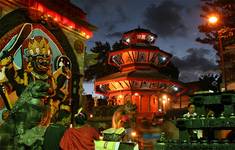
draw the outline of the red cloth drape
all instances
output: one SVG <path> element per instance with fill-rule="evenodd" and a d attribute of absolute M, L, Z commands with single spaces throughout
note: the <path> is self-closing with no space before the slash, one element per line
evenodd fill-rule
<path fill-rule="evenodd" d="M 99 134 L 98 133 L 94 128 L 88 126 L 84 126 L 80 128 L 70 128 L 66 130 L 60 142 L 60 146 L 62 149 L 63 150 L 94 150 L 94 140 L 99 138 Z"/>

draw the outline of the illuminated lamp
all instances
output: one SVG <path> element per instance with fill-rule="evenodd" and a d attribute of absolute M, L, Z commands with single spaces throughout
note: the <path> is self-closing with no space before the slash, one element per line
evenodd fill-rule
<path fill-rule="evenodd" d="M 150 35 L 149 36 L 148 34 L 147 39 L 150 43 L 153 43 L 155 39 L 154 36 Z"/>
<path fill-rule="evenodd" d="M 137 135 L 138 134 L 134 131 L 132 131 L 131 134 L 132 137 L 136 137 Z"/>
<path fill-rule="evenodd" d="M 214 24 L 218 21 L 218 17 L 216 16 L 212 16 L 208 18 L 208 21 L 213 24 Z"/>
<path fill-rule="evenodd" d="M 92 118 L 93 118 L 93 114 L 90 114 L 89 117 Z"/>
<path fill-rule="evenodd" d="M 87 34 L 85 32 L 81 32 L 81 35 L 84 36 Z"/>
<path fill-rule="evenodd" d="M 164 57 L 160 58 L 164 61 L 166 60 L 166 57 Z"/>
<path fill-rule="evenodd" d="M 91 37 L 88 35 L 86 35 L 86 38 L 89 39 Z"/>
<path fill-rule="evenodd" d="M 119 95 L 118 98 L 123 98 L 123 95 Z"/>
<path fill-rule="evenodd" d="M 163 99 L 167 99 L 167 95 L 163 95 L 162 97 Z"/>
<path fill-rule="evenodd" d="M 173 87 L 174 91 L 178 91 L 179 90 L 178 87 L 174 87 L 176 86 Z"/>
<path fill-rule="evenodd" d="M 130 43 L 130 38 L 127 38 L 126 41 L 128 43 Z"/>
<path fill-rule="evenodd" d="M 139 94 L 138 93 L 134 93 L 134 96 L 138 96 Z"/>
<path fill-rule="evenodd" d="M 124 44 L 129 45 L 130 42 L 130 38 L 124 38 L 123 41 Z"/>

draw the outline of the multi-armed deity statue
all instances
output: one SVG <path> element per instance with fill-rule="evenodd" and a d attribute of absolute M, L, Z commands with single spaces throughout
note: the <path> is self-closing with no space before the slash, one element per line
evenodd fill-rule
<path fill-rule="evenodd" d="M 44 36 L 39 35 L 35 36 L 33 35 L 32 26 L 31 24 L 24 24 L 17 36 L 12 40 L 1 50 L 0 57 L 0 73 L 1 97 L 4 101 L 5 105 L 10 112 L 8 119 L 0 127 L 0 149 L 3 148 L 15 149 L 16 146 L 19 149 L 24 149 L 29 146 L 32 149 L 40 149 L 43 139 L 44 132 L 47 124 L 49 123 L 52 116 L 57 109 L 59 104 L 69 100 L 69 93 L 71 73 L 71 62 L 69 58 L 52 49 L 57 48 L 55 44 Z"/>

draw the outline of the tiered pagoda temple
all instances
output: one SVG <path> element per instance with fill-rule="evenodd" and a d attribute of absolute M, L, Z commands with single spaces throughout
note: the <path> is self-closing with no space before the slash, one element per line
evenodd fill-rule
<path fill-rule="evenodd" d="M 119 67 L 120 71 L 116 73 L 100 78 L 95 81 L 95 92 L 104 95 L 109 98 L 108 99 L 109 104 L 122 105 L 128 102 L 128 101 L 137 106 L 137 119 L 140 119 L 144 117 L 149 118 L 149 119 L 155 114 L 164 112 L 170 108 L 171 101 L 179 96 L 184 93 L 187 89 L 183 84 L 175 79 L 173 79 L 169 76 L 164 75 L 159 72 L 160 69 L 164 67 L 169 63 L 172 56 L 171 54 L 164 51 L 155 46 L 154 45 L 157 35 L 145 29 L 139 28 L 127 32 L 123 34 L 122 39 L 125 48 L 118 50 L 109 52 L 109 64 Z"/>

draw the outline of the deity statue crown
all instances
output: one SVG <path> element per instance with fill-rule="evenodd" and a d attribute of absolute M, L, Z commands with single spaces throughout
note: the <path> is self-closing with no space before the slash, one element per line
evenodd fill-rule
<path fill-rule="evenodd" d="M 31 39 L 29 39 L 28 44 L 28 55 L 32 56 L 43 55 L 51 55 L 51 50 L 48 40 L 43 37 L 37 36 L 39 37 L 35 37 Z"/>

